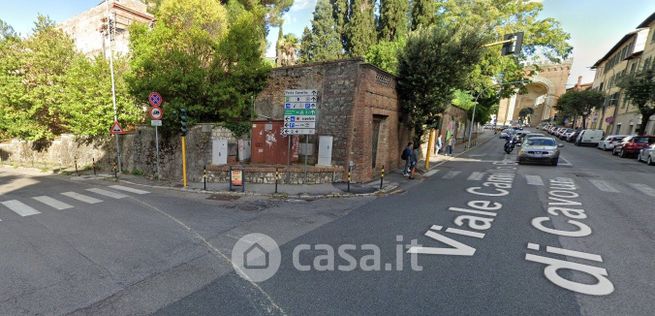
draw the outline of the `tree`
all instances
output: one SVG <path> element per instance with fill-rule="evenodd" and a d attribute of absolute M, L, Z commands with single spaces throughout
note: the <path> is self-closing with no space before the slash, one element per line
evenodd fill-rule
<path fill-rule="evenodd" d="M 311 31 L 308 27 L 305 27 L 301 39 L 299 57 L 301 63 L 306 63 L 314 60 L 314 50 L 315 44 L 313 39 L 313 35 Z"/>
<path fill-rule="evenodd" d="M 422 27 L 428 27 L 434 25 L 436 16 L 435 8 L 436 9 L 434 1 L 430 0 L 414 0 L 413 3 L 411 13 L 411 29 L 416 30 Z"/>
<path fill-rule="evenodd" d="M 17 35 L 12 26 L 7 23 L 1 19 L 0 20 L 0 41 L 4 40 L 7 38 L 13 37 L 17 37 Z"/>
<path fill-rule="evenodd" d="M 339 35 L 342 48 L 342 55 L 346 52 L 348 48 L 347 35 L 347 25 L 349 21 L 351 12 L 349 2 L 351 0 L 330 0 L 331 6 L 332 6 L 333 18 L 336 24 L 336 30 Z"/>
<path fill-rule="evenodd" d="M 306 62 L 333 60 L 338 59 L 342 51 L 342 47 L 339 34 L 337 32 L 337 26 L 333 17 L 332 8 L 328 0 L 318 0 L 313 16 L 312 23 L 311 36 L 307 36 L 303 35 L 303 47 L 300 54 L 306 55 L 301 59 Z"/>
<path fill-rule="evenodd" d="M 281 66 L 286 66 L 295 65 L 297 60 L 297 52 L 299 44 L 297 37 L 293 34 L 289 33 L 284 35 L 281 40 L 279 44 L 279 48 L 281 61 Z"/>
<path fill-rule="evenodd" d="M 351 10 L 352 12 L 346 28 L 348 51 L 350 56 L 355 57 L 363 57 L 371 46 L 375 44 L 377 39 L 374 14 L 374 5 L 372 0 L 352 0 Z"/>
<path fill-rule="evenodd" d="M 580 91 L 572 90 L 568 91 L 559 98 L 557 107 L 556 108 L 564 113 L 576 116 L 582 116 L 583 122 L 581 127 L 586 128 L 586 119 L 593 109 L 598 109 L 602 107 L 604 102 L 605 96 L 600 92 L 593 90 L 588 90 Z"/>
<path fill-rule="evenodd" d="M 381 0 L 380 16 L 379 35 L 380 40 L 387 41 L 393 41 L 398 40 L 406 35 L 408 28 L 408 0 Z"/>
<path fill-rule="evenodd" d="M 425 125 L 432 126 L 438 122 L 438 118 L 452 99 L 452 90 L 464 88 L 468 76 L 474 65 L 479 62 L 483 52 L 482 44 L 488 39 L 483 34 L 472 28 L 460 28 L 434 27 L 422 28 L 410 35 L 405 46 L 399 57 L 398 78 L 398 90 L 403 109 L 409 114 L 408 125 L 414 129 L 417 141 L 422 136 Z"/>
<path fill-rule="evenodd" d="M 406 41 L 405 39 L 400 39 L 395 41 L 382 41 L 375 45 L 371 46 L 365 56 L 366 61 L 392 74 L 397 75 L 398 71 L 398 54 L 405 45 Z"/>
<path fill-rule="evenodd" d="M 228 4 L 229 16 L 225 7 L 215 0 L 163 0 L 158 12 L 157 21 L 152 29 L 137 23 L 131 24 L 130 31 L 132 58 L 126 80 L 133 96 L 139 100 L 145 100 L 151 91 L 159 91 L 165 99 L 166 120 L 173 124 L 165 124 L 165 131 L 177 131 L 176 113 L 181 107 L 187 109 L 190 122 L 249 119 L 251 98 L 263 85 L 270 67 L 262 58 L 263 42 L 265 35 L 264 27 L 260 22 L 267 11 L 262 6 L 246 10 L 239 2 L 233 1 Z"/>
<path fill-rule="evenodd" d="M 633 103 L 637 108 L 641 114 L 641 123 L 639 133 L 641 135 L 645 134 L 647 125 L 651 116 L 655 114 L 655 72 L 650 68 L 639 73 L 633 77 L 628 77 L 625 81 L 620 84 L 625 90 L 625 98 Z"/>

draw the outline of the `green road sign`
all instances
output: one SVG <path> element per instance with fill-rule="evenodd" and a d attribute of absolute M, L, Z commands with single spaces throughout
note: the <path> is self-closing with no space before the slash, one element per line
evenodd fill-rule
<path fill-rule="evenodd" d="M 284 115 L 316 115 L 316 110 L 314 109 L 285 109 L 284 111 Z"/>

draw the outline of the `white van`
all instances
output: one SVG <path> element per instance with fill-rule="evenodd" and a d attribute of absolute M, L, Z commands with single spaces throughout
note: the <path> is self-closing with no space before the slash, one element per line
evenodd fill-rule
<path fill-rule="evenodd" d="M 597 146 L 599 142 L 603 139 L 604 134 L 604 130 L 592 129 L 586 129 L 581 132 L 578 136 L 575 142 L 576 146 L 587 145 L 592 145 Z"/>

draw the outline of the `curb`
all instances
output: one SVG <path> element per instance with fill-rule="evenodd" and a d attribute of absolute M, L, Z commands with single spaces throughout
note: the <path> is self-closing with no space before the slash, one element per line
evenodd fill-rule
<path fill-rule="evenodd" d="M 495 137 L 491 137 L 479 143 L 475 146 L 469 148 L 459 153 L 449 157 L 449 158 L 443 161 L 435 163 L 433 166 L 431 166 L 429 170 L 426 170 L 426 172 L 442 165 L 448 162 L 452 161 L 452 158 L 456 158 L 476 148 L 485 144 L 493 139 Z"/>
<path fill-rule="evenodd" d="M 204 194 L 220 194 L 238 196 L 253 196 L 273 198 L 298 199 L 316 199 L 339 198 L 364 197 L 373 196 L 384 196 L 396 193 L 400 186 L 398 185 L 391 185 L 370 193 L 358 193 L 336 192 L 325 194 L 315 194 L 317 195 L 305 194 L 291 195 L 283 193 L 269 193 L 247 192 L 219 191 L 214 191 L 190 188 L 179 188 L 167 186 L 145 184 L 119 179 L 117 180 L 112 177 L 106 177 L 99 180 L 111 181 L 138 186 L 158 189 L 171 190 L 181 192 L 188 192 Z"/>

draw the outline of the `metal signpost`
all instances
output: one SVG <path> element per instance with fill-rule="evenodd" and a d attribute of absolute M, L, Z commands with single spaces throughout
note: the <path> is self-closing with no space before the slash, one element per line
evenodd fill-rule
<path fill-rule="evenodd" d="M 163 110 L 159 107 L 163 104 L 163 99 L 159 93 L 155 92 L 151 92 L 148 98 L 149 103 L 153 106 L 149 109 L 149 114 L 151 118 L 151 126 L 155 127 L 156 158 L 157 179 L 161 181 L 160 174 L 160 162 L 159 145 L 158 130 L 158 126 L 162 126 Z"/>
<path fill-rule="evenodd" d="M 317 107 L 319 99 L 318 90 L 314 89 L 308 89 L 304 90 L 285 90 L 284 119 L 284 123 L 283 134 L 290 135 L 306 135 L 305 150 L 305 168 L 307 167 L 309 140 L 309 135 L 314 135 L 316 132 L 316 124 L 318 113 Z M 289 137 L 289 142 L 292 140 Z"/>

